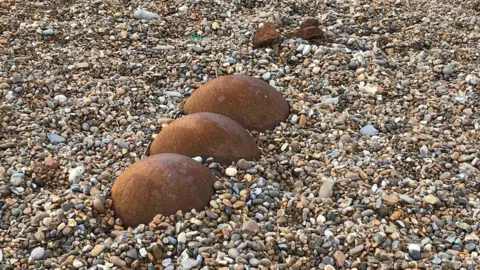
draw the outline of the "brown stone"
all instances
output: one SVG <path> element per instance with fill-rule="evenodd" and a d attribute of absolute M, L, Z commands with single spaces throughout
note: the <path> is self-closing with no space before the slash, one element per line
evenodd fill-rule
<path fill-rule="evenodd" d="M 299 122 L 299 126 L 301 127 L 305 127 L 307 123 L 307 119 L 308 120 L 307 116 L 306 116 L 302 114 L 300 117 Z"/>
<path fill-rule="evenodd" d="M 260 229 L 260 227 L 257 222 L 256 222 L 253 220 L 248 220 L 242 224 L 242 232 L 245 233 L 249 234 L 254 235 L 258 233 Z"/>
<path fill-rule="evenodd" d="M 251 160 L 260 158 L 261 153 L 255 141 L 245 128 L 233 120 L 220 114 L 205 112 L 189 114 L 181 118 L 177 119 L 159 133 L 154 140 L 150 148 L 150 155 L 162 153 L 173 153 L 185 155 L 191 157 L 201 156 L 204 160 L 209 157 L 213 157 L 215 161 L 223 164 L 228 165 L 241 159 Z"/>
<path fill-rule="evenodd" d="M 270 22 L 266 22 L 265 24 L 256 31 L 252 38 L 253 45 L 256 47 L 261 47 L 268 46 L 272 44 L 278 39 L 278 35 L 277 30 L 275 24 Z"/>
<path fill-rule="evenodd" d="M 100 199 L 95 199 L 93 203 L 93 209 L 97 211 L 97 213 L 102 214 L 103 214 L 107 211 L 106 210 L 103 203 L 102 203 Z"/>
<path fill-rule="evenodd" d="M 384 194 L 382 196 L 382 200 L 386 202 L 387 204 L 394 205 L 398 203 L 399 199 L 400 198 L 396 195 L 394 194 L 390 195 Z"/>
<path fill-rule="evenodd" d="M 313 18 L 309 18 L 305 20 L 300 26 L 301 30 L 302 28 L 313 27 L 317 27 L 317 29 L 320 25 L 320 23 L 317 19 Z"/>
<path fill-rule="evenodd" d="M 302 28 L 298 29 L 292 32 L 287 35 L 288 38 L 300 38 L 306 40 L 307 40 L 319 37 L 323 37 L 324 35 L 323 31 L 319 28 L 314 26 L 308 26 L 310 27 Z"/>
<path fill-rule="evenodd" d="M 198 88 L 186 102 L 184 106 L 185 113 L 190 114 L 198 112 L 211 112 L 221 114 L 230 118 L 242 125 L 245 129 L 260 131 L 271 130 L 278 124 L 285 121 L 288 117 L 289 113 L 289 105 L 281 93 L 267 83 L 257 78 L 244 75 L 226 75 L 212 80 Z"/>
<path fill-rule="evenodd" d="M 390 220 L 394 221 L 400 219 L 403 214 L 403 211 L 399 209 L 400 210 L 395 210 L 390 216 Z"/>
<path fill-rule="evenodd" d="M 344 253 L 338 250 L 334 253 L 334 257 L 336 261 L 338 266 L 343 267 L 345 263 L 346 257 Z"/>
<path fill-rule="evenodd" d="M 54 169 L 54 170 L 59 168 L 60 166 L 60 164 L 50 156 L 47 156 L 44 161 L 45 161 L 45 163 L 46 167 L 50 169 Z"/>
<path fill-rule="evenodd" d="M 204 209 L 208 205 L 212 195 L 214 194 L 213 184 L 216 179 L 210 171 L 201 164 L 186 156 L 168 153 L 169 154 L 159 154 L 147 157 L 135 163 L 124 171 L 113 184 L 111 195 L 113 202 L 112 208 L 115 212 L 116 217 L 121 219 L 125 227 L 135 227 L 140 224 L 147 224 L 152 221 L 156 214 L 168 215 L 175 214 L 178 210 L 187 211 L 194 209 L 199 211 Z"/>

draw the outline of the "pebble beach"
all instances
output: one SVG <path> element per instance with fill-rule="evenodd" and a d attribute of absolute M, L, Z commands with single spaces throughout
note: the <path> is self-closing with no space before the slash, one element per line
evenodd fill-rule
<path fill-rule="evenodd" d="M 277 0 L 245 0 L 85 1 L 28 1 L 6 0 L 0 2 L 0 269 L 198 269 L 208 270 L 291 269 L 296 270 L 383 269 L 451 269 L 472 270 L 480 268 L 480 0 L 421 0 Z M 227 166 L 210 159 L 193 158 L 215 174 L 214 195 L 204 210 L 180 211 L 170 216 L 157 215 L 151 222 L 133 228 L 125 226 L 112 209 L 111 186 L 126 168 L 146 157 L 153 139 L 164 128 L 185 114 L 182 107 L 195 90 L 216 77 L 241 74 L 259 78 L 278 90 L 290 105 L 288 118 L 271 130 L 251 133 L 262 155 L 258 160 L 241 159 Z M 300 26 L 312 23 L 319 26 L 311 33 Z M 266 32 L 260 41 L 252 37 L 262 29 Z"/>

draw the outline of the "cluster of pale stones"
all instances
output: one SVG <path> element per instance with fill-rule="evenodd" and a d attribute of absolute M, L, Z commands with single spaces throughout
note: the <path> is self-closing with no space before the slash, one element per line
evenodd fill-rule
<path fill-rule="evenodd" d="M 149 224 L 158 213 L 167 216 L 181 211 L 204 210 L 214 193 L 213 185 L 216 179 L 212 172 L 204 165 L 192 158 L 200 157 L 204 160 L 212 157 L 216 163 L 228 166 L 241 159 L 253 160 L 260 159 L 261 151 L 249 131 L 261 132 L 274 129 L 276 125 L 287 120 L 289 113 L 289 105 L 281 93 L 267 83 L 257 78 L 244 75 L 229 75 L 216 78 L 199 87 L 185 103 L 183 108 L 186 115 L 175 120 L 157 134 L 149 149 L 149 156 L 136 162 L 126 169 L 115 181 L 111 193 L 115 215 L 122 220 L 124 227 L 135 227 L 140 224 Z"/>

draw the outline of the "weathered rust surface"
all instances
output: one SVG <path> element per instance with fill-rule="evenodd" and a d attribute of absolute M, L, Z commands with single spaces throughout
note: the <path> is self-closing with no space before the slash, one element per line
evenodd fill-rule
<path fill-rule="evenodd" d="M 189 157 L 176 154 L 158 154 L 146 158 L 135 163 L 124 171 L 113 184 L 111 196 L 113 201 L 113 208 L 117 218 L 121 218 L 125 227 L 134 227 L 140 224 L 148 224 L 158 214 L 168 215 L 176 213 L 179 210 L 186 211 L 190 211 L 191 209 L 202 210 L 208 205 L 212 195 L 214 194 L 213 184 L 216 180 L 212 173 L 205 167 Z"/>
<path fill-rule="evenodd" d="M 244 75 L 226 75 L 212 80 L 198 88 L 186 102 L 184 106 L 185 113 L 190 114 L 200 112 L 209 112 L 221 114 L 234 120 L 247 129 L 259 131 L 272 130 L 275 126 L 284 121 L 288 118 L 289 110 L 289 106 L 282 94 L 267 83 L 257 78 Z"/>
<path fill-rule="evenodd" d="M 175 120 L 158 134 L 154 140 L 150 148 L 150 155 L 162 153 L 175 153 L 185 155 L 190 157 L 201 156 L 204 160 L 209 157 L 213 157 L 215 161 L 223 164 L 228 165 L 241 159 L 251 160 L 258 159 L 261 153 L 253 138 L 243 126 L 228 117 L 214 113 L 203 112 L 187 115 Z"/>

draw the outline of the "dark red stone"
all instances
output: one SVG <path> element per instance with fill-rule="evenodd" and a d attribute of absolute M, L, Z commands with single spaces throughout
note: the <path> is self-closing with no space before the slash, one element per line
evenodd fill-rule
<path fill-rule="evenodd" d="M 300 26 L 300 29 L 310 27 L 318 27 L 320 26 L 320 22 L 316 19 L 312 18 L 310 18 L 306 19 Z"/>
<path fill-rule="evenodd" d="M 252 39 L 253 45 L 256 47 L 263 47 L 271 45 L 278 39 L 278 35 L 276 27 L 274 23 L 268 22 L 267 22 L 255 32 Z"/>
<path fill-rule="evenodd" d="M 308 26 L 310 27 L 302 28 L 298 29 L 288 34 L 288 37 L 291 38 L 300 38 L 306 40 L 313 39 L 311 38 L 323 37 L 324 35 L 323 31 L 319 28 L 314 26 Z"/>

